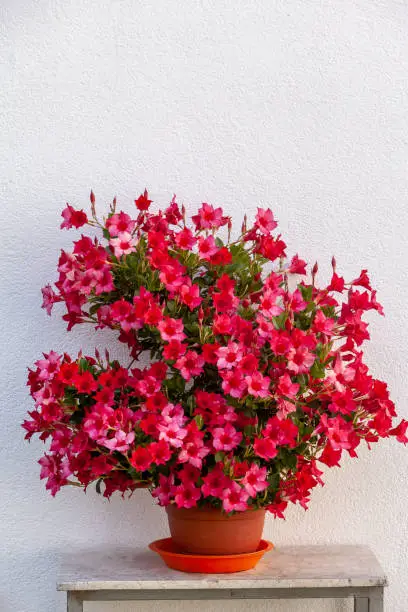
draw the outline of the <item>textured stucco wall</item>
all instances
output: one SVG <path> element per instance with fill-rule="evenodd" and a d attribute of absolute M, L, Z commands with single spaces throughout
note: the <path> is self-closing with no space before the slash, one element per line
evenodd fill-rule
<path fill-rule="evenodd" d="M 74 237 L 57 231 L 64 201 L 86 206 L 91 185 L 101 205 L 115 194 L 126 209 L 139 191 L 147 185 L 155 198 L 165 204 L 174 191 L 190 207 L 204 200 L 221 205 L 239 221 L 244 211 L 253 214 L 257 205 L 271 204 L 291 248 L 312 262 L 318 257 L 323 276 L 328 274 L 330 258 L 335 252 L 341 270 L 349 277 L 368 267 L 388 317 L 373 317 L 372 342 L 366 350 L 373 373 L 387 380 L 400 412 L 408 418 L 406 398 L 407 362 L 406 290 L 407 282 L 407 188 L 408 4 L 401 0 L 294 0 L 141 2 L 136 0 L 3 0 L 0 4 L 1 115 L 0 166 L 1 202 L 1 381 L 0 438 L 1 472 L 0 513 L 0 611 L 5 612 L 51 612 L 64 610 L 64 599 L 53 590 L 59 551 L 78 550 L 102 543 L 143 545 L 166 532 L 163 515 L 144 491 L 125 502 L 117 498 L 106 504 L 94 494 L 68 489 L 52 500 L 38 479 L 39 442 L 26 445 L 19 425 L 31 404 L 25 388 L 26 366 L 49 348 L 72 351 L 112 343 L 110 335 L 95 336 L 83 328 L 67 335 L 61 321 L 40 311 L 40 287 L 53 277 L 59 248 Z M 406 480 L 408 448 L 387 442 L 328 474 L 326 487 L 314 493 L 310 511 L 291 508 L 285 522 L 267 522 L 267 536 L 277 543 L 357 542 L 372 546 L 389 574 L 386 612 L 408 612 L 407 565 L 408 525 Z M 174 605 L 167 606 L 89 606 L 89 610 L 238 610 L 237 605 Z M 345 605 L 311 603 L 267 608 L 284 612 L 345 611 Z M 251 603 L 252 610 L 267 610 L 266 604 Z"/>

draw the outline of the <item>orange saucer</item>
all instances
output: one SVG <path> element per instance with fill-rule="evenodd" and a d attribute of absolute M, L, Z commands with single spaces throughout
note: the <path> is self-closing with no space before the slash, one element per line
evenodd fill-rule
<path fill-rule="evenodd" d="M 258 548 L 255 552 L 229 555 L 203 555 L 182 553 L 173 543 L 171 538 L 165 538 L 153 542 L 148 546 L 151 550 L 159 554 L 168 567 L 176 570 L 191 573 L 231 573 L 243 571 L 254 568 L 263 555 L 273 548 L 273 544 L 266 540 L 261 540 Z"/>

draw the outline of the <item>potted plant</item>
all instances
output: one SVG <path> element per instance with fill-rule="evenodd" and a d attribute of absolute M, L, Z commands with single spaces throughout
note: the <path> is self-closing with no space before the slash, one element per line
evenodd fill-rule
<path fill-rule="evenodd" d="M 64 210 L 62 228 L 92 228 L 98 237 L 82 236 L 75 241 L 71 252 L 61 251 L 57 282 L 43 288 L 44 306 L 49 315 L 54 304 L 62 303 L 68 328 L 88 322 L 97 330 L 111 328 L 129 349 L 129 364 L 122 365 L 105 354 L 71 356 L 50 351 L 29 371 L 28 382 L 36 406 L 23 425 L 28 439 L 38 433 L 49 449 L 40 460 L 41 476 L 53 496 L 66 484 L 86 488 L 92 483 L 107 498 L 117 491 L 123 495 L 147 486 L 158 503 L 167 509 L 172 538 L 184 551 L 211 554 L 241 553 L 256 550 L 261 537 L 265 511 L 282 518 L 289 502 L 308 507 L 311 490 L 323 481 L 320 466 L 338 466 L 344 452 L 354 457 L 361 441 L 370 446 L 381 438 L 392 436 L 406 444 L 407 420 L 394 424 L 395 410 L 385 383 L 372 377 L 364 363 L 361 346 L 370 336 L 362 315 L 369 310 L 382 311 L 365 269 L 348 283 L 337 271 L 335 259 L 330 283 L 318 288 L 316 263 L 307 275 L 306 263 L 297 255 L 286 261 L 286 244 L 275 232 L 277 224 L 271 211 L 259 209 L 250 228 L 244 220 L 239 236 L 232 237 L 231 219 L 219 208 L 203 203 L 188 225 L 184 208 L 174 198 L 165 210 L 152 214 L 147 190 L 136 201 L 135 218 L 116 210 L 115 199 L 103 220 L 96 215 L 94 196 L 91 192 L 91 216 L 68 205 Z"/>

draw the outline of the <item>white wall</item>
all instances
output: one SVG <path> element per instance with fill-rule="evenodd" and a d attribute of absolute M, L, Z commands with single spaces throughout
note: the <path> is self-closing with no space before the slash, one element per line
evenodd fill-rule
<path fill-rule="evenodd" d="M 1 4 L 0 172 L 1 190 L 1 386 L 0 435 L 1 473 L 0 512 L 0 611 L 5 612 L 62 612 L 64 599 L 54 591 L 59 552 L 107 544 L 143 546 L 166 531 L 163 514 L 143 491 L 127 502 L 116 498 L 108 504 L 94 494 L 68 489 L 53 499 L 44 490 L 35 461 L 41 451 L 40 443 L 24 444 L 20 423 L 32 405 L 25 388 L 26 367 L 50 348 L 72 351 L 113 342 L 111 336 L 80 329 L 67 334 L 57 315 L 49 319 L 40 308 L 40 289 L 54 274 L 59 249 L 74 237 L 58 231 L 60 210 L 67 200 L 74 205 L 87 205 L 90 186 L 95 190 L 99 206 L 116 194 L 125 209 L 146 185 L 163 205 L 174 192 L 191 208 L 204 200 L 221 205 L 240 222 L 244 210 L 252 214 L 258 205 L 271 204 L 291 247 L 312 262 L 318 257 L 323 276 L 328 274 L 331 255 L 335 252 L 341 269 L 349 278 L 368 266 L 386 311 L 386 318 L 373 317 L 372 344 L 367 346 L 367 358 L 375 375 L 387 379 L 400 413 L 408 418 L 406 398 L 407 362 L 407 208 L 408 92 L 407 3 L 401 0 L 305 0 L 209 1 L 64 0 L 3 0 Z M 327 474 L 327 486 L 314 493 L 310 512 L 292 508 L 285 522 L 269 520 L 266 534 L 276 543 L 363 543 L 373 547 L 389 576 L 386 612 L 408 612 L 408 597 L 406 557 L 408 544 L 407 489 L 408 448 L 386 442 Z M 325 607 L 318 603 L 271 606 L 268 610 L 314 612 L 346 610 L 339 604 Z M 105 609 L 127 612 L 142 609 L 124 604 Z M 174 603 L 165 610 L 183 609 Z M 265 607 L 250 604 L 254 612 Z"/>

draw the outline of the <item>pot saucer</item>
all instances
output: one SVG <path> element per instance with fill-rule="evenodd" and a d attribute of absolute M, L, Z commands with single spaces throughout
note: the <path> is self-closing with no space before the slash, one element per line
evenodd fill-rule
<path fill-rule="evenodd" d="M 159 554 L 165 563 L 169 568 L 188 573 L 231 573 L 244 571 L 254 568 L 263 555 L 274 547 L 272 543 L 266 540 L 261 540 L 259 545 L 256 551 L 248 553 L 229 555 L 203 555 L 184 553 L 173 544 L 172 537 L 153 541 L 149 546 L 151 550 Z"/>

